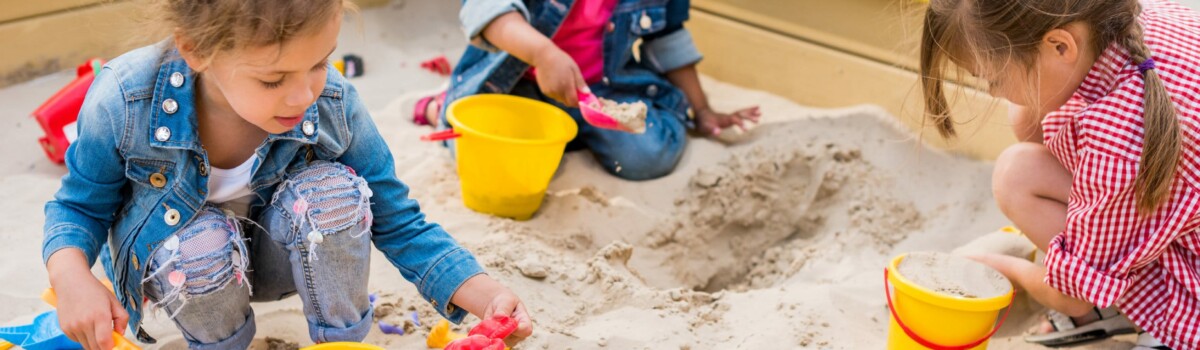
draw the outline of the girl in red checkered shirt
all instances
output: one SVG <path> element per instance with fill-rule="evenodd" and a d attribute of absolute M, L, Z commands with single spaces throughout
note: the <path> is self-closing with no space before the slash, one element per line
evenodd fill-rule
<path fill-rule="evenodd" d="M 1043 266 L 1013 256 L 985 255 L 974 258 L 995 268 L 1051 310 L 1046 324 L 1027 340 L 1048 345 L 1064 345 L 1143 329 L 1138 348 L 1200 349 L 1200 166 L 1196 143 L 1200 136 L 1200 17 L 1191 10 L 1164 0 L 931 0 L 925 16 L 921 51 L 922 86 L 929 118 L 945 138 L 955 136 L 942 78 L 952 64 L 987 82 L 989 94 L 1011 101 L 1010 117 L 1020 143 L 1007 149 L 997 160 L 992 186 L 1001 210 L 1047 255 Z"/>

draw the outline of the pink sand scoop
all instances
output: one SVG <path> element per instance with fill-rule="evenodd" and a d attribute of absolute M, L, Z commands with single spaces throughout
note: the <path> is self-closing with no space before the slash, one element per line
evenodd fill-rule
<path fill-rule="evenodd" d="M 613 117 L 603 112 L 603 108 L 599 98 L 592 94 L 590 89 L 582 88 L 577 91 L 577 95 L 582 116 L 590 124 L 598 128 L 616 130 L 632 133 L 638 133 L 638 131 L 629 128 L 619 122 Z"/>

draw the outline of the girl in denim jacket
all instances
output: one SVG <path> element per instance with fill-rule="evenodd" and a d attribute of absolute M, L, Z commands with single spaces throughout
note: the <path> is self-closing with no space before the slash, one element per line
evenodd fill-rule
<path fill-rule="evenodd" d="M 43 253 L 52 284 L 58 292 L 60 323 L 66 334 L 89 349 L 112 348 L 111 333 L 131 327 L 143 342 L 155 341 L 140 328 L 144 306 L 164 309 L 194 349 L 246 349 L 255 334 L 255 320 L 249 302 L 276 300 L 299 293 L 312 341 L 362 341 L 371 327 L 373 316 L 367 293 L 370 247 L 376 246 L 441 314 L 457 323 L 469 312 L 481 317 L 512 315 L 520 325 L 511 342 L 531 335 L 532 324 L 519 297 L 485 274 L 477 261 L 438 225 L 426 222 L 416 202 L 408 197 L 408 188 L 397 179 L 392 157 L 353 87 L 329 65 L 346 5 L 342 0 L 215 0 L 206 2 L 161 0 L 157 9 L 173 32 L 172 40 L 129 52 L 106 65 L 90 89 L 78 119 L 80 135 L 67 152 L 68 171 L 54 200 L 47 204 Z M 115 298 L 89 271 L 99 258 L 114 284 Z"/>
<path fill-rule="evenodd" d="M 451 86 L 443 98 L 427 98 L 417 102 L 413 120 L 418 124 L 433 124 L 431 116 L 440 115 L 444 125 L 445 115 L 440 106 L 466 96 L 482 93 L 502 93 L 518 95 L 555 103 L 566 110 L 579 124 L 579 136 L 569 147 L 590 149 L 604 168 L 614 175 L 631 180 L 651 179 L 669 174 L 680 159 L 687 141 L 686 128 L 693 127 L 701 134 L 714 135 L 729 126 L 743 127 L 746 121 L 757 122 L 760 114 L 756 106 L 728 114 L 712 111 L 701 88 L 695 66 L 701 57 L 683 23 L 688 19 L 689 0 L 465 0 L 459 16 L 472 43 L 453 72 Z M 587 87 L 597 96 L 620 102 L 642 101 L 649 107 L 646 132 L 639 134 L 595 128 L 585 122 L 579 112 L 576 91 Z"/>

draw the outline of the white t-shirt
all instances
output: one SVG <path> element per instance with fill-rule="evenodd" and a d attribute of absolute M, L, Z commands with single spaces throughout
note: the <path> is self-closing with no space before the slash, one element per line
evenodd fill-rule
<path fill-rule="evenodd" d="M 256 153 L 243 163 L 232 169 L 223 169 L 211 167 L 208 185 L 208 196 L 206 201 L 219 207 L 230 210 L 240 216 L 248 216 L 249 208 L 254 195 L 250 187 L 253 167 L 258 158 Z"/>

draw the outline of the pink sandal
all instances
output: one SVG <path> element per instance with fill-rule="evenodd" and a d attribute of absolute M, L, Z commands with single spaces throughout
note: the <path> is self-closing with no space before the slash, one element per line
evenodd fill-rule
<path fill-rule="evenodd" d="M 439 103 L 439 108 L 444 107 L 444 103 L 446 95 L 446 91 L 436 95 L 423 97 L 417 101 L 414 107 L 412 123 L 416 125 L 421 126 L 433 126 L 426 113 L 427 108 L 429 103 L 435 100 Z"/>

